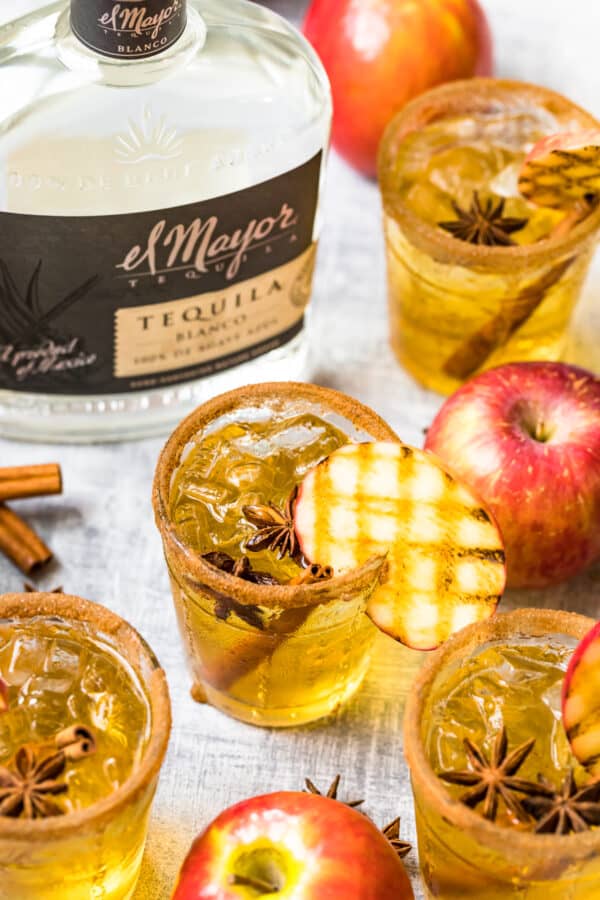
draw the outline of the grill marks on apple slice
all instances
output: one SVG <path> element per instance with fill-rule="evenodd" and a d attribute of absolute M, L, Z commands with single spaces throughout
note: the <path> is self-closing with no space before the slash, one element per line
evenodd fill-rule
<path fill-rule="evenodd" d="M 308 475 L 301 487 L 296 509 L 296 528 L 304 554 L 309 560 L 333 566 L 337 574 L 350 570 L 375 555 L 387 554 L 387 579 L 374 593 L 367 608 L 370 616 L 380 628 L 405 644 L 423 649 L 434 648 L 457 629 L 493 614 L 503 589 L 505 576 L 503 545 L 497 527 L 472 493 L 444 470 L 433 455 L 404 445 L 378 442 L 367 444 L 351 444 L 340 448 Z"/>
<path fill-rule="evenodd" d="M 519 176 L 519 191 L 529 201 L 540 206 L 561 209 L 572 209 L 576 203 L 588 204 L 588 213 L 600 196 L 600 130 L 556 134 L 541 140 L 526 157 Z M 582 218 L 586 211 L 584 206 Z"/>
<path fill-rule="evenodd" d="M 563 695 L 563 723 L 573 754 L 586 770 L 596 778 L 600 777 L 600 623 L 592 629 L 575 650 L 565 677 Z"/>

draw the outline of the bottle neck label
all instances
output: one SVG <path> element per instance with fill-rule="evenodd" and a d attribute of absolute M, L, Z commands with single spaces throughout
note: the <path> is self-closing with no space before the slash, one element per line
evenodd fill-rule
<path fill-rule="evenodd" d="M 185 29 L 187 20 L 186 0 L 118 0 L 71 0 L 71 27 L 75 35 L 84 45 L 102 55 L 113 58 L 134 60 L 147 58 L 160 54 L 176 43 Z"/>

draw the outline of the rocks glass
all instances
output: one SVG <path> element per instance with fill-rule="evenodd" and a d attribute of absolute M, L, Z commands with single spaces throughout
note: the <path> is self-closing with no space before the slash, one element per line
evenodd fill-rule
<path fill-rule="evenodd" d="M 529 773 L 520 768 L 517 776 L 536 779 L 538 770 L 551 765 L 553 782 L 559 769 L 568 764 L 570 754 L 560 719 L 560 698 L 563 668 L 576 645 L 594 624 L 590 618 L 562 611 L 520 609 L 461 630 L 427 660 L 416 680 L 408 700 L 405 717 L 404 748 L 412 779 L 421 866 L 428 897 L 446 900 L 506 900 L 510 897 L 525 897 L 529 900 L 595 900 L 600 882 L 600 831 L 594 830 L 569 835 L 539 834 L 516 825 L 487 820 L 481 813 L 461 803 L 434 771 L 432 756 L 442 749 L 445 736 L 444 718 L 440 714 L 440 698 L 451 698 L 455 721 L 446 727 L 461 727 L 471 709 L 478 708 L 477 717 L 492 719 L 499 728 L 498 713 L 501 712 L 508 731 L 509 751 L 527 735 L 537 739 L 528 761 Z M 464 678 L 473 655 L 483 650 L 494 654 L 494 642 L 503 647 L 498 659 L 503 667 L 490 665 L 472 680 L 468 692 L 477 702 L 471 707 L 471 700 L 456 701 L 457 680 Z M 523 643 L 539 646 L 540 657 L 523 670 Z M 549 652 L 562 657 L 559 673 L 550 671 L 547 682 L 543 670 Z M 543 707 L 540 719 L 530 701 L 537 684 L 544 686 Z M 489 675 L 495 668 L 503 684 L 509 685 L 499 702 Z M 553 744 L 552 762 L 544 758 L 544 738 Z M 511 683 L 511 666 L 517 674 Z"/>
<path fill-rule="evenodd" d="M 245 538 L 226 530 L 232 508 L 235 525 L 246 503 L 256 503 L 258 493 L 268 502 L 281 493 L 284 476 L 291 484 L 336 446 L 349 440 L 398 440 L 393 431 L 371 410 L 345 395 L 315 385 L 288 383 L 254 385 L 218 397 L 198 408 L 176 429 L 163 451 L 157 467 L 153 496 L 156 519 L 162 538 L 180 630 L 194 681 L 193 695 L 235 717 L 258 726 L 294 726 L 329 714 L 355 691 L 365 675 L 376 630 L 365 614 L 366 601 L 376 585 L 383 560 L 375 557 L 356 571 L 312 584 L 285 577 L 285 583 L 255 583 L 210 564 L 205 557 L 211 536 L 215 553 L 233 547 L 238 557 Z M 187 493 L 209 509 L 208 518 L 189 526 L 197 507 L 176 506 L 176 499 Z M 194 453 L 197 467 L 181 488 L 177 486 Z M 254 554 L 248 552 L 250 563 L 254 566 Z M 220 536 L 219 521 L 226 522 Z M 253 432 L 261 428 L 260 441 Z"/>
<path fill-rule="evenodd" d="M 5 811 L 0 817 L 0 896 L 9 900 L 128 900 L 133 896 L 140 869 L 147 833 L 150 810 L 170 733 L 170 705 L 165 676 L 150 648 L 132 627 L 108 609 L 80 598 L 58 594 L 31 593 L 0 596 L 0 674 L 8 687 L 8 710 L 0 715 L 0 796 Z M 18 796 L 22 778 L 28 783 L 28 797 Z"/>
<path fill-rule="evenodd" d="M 468 79 L 436 88 L 413 101 L 392 120 L 382 141 L 379 158 L 379 180 L 382 193 L 387 254 L 391 340 L 397 359 L 422 385 L 447 394 L 478 371 L 510 361 L 560 358 L 565 343 L 567 328 L 585 277 L 600 227 L 600 205 L 591 203 L 586 216 L 533 206 L 518 194 L 518 172 L 526 152 L 541 138 L 552 133 L 600 127 L 594 117 L 553 91 L 524 83 L 491 79 Z M 508 243 L 479 244 L 458 238 L 439 225 L 458 220 L 458 208 L 468 211 L 476 198 L 482 207 L 503 203 L 497 217 L 521 221 L 518 227 L 508 226 Z"/>

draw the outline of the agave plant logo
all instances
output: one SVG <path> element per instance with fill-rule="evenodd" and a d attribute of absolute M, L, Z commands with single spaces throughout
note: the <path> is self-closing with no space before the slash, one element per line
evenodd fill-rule
<path fill-rule="evenodd" d="M 40 275 L 43 264 L 39 261 L 29 280 L 24 293 L 20 291 L 5 261 L 0 258 L 0 367 L 17 381 L 23 381 L 35 375 L 58 373 L 63 377 L 74 376 L 75 370 L 92 365 L 96 360 L 96 354 L 87 353 L 79 337 L 57 335 L 52 326 L 53 321 L 87 296 L 100 277 L 95 274 L 49 308 L 44 309 L 40 296 Z"/>
<path fill-rule="evenodd" d="M 166 116 L 162 115 L 157 120 L 149 106 L 145 106 L 138 122 L 129 119 L 126 130 L 116 136 L 115 156 L 123 164 L 133 164 L 149 160 L 169 160 L 180 156 L 183 140 L 178 134 L 176 129 L 167 124 Z"/>

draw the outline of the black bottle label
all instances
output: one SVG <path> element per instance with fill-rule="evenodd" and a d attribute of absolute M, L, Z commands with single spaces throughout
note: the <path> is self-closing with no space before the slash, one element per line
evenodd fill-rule
<path fill-rule="evenodd" d="M 152 389 L 196 379 L 251 360 L 288 342 L 302 330 L 305 307 L 309 301 L 316 249 L 313 240 L 322 153 L 292 171 L 242 191 L 206 201 L 165 210 L 108 216 L 44 216 L 0 212 L 0 388 L 17 391 L 60 394 L 99 394 Z"/>
<path fill-rule="evenodd" d="M 118 0 L 71 0 L 71 28 L 78 39 L 86 46 L 104 56 L 122 59 L 141 59 L 151 57 L 164 52 L 180 38 L 186 26 L 186 0 Z"/>

